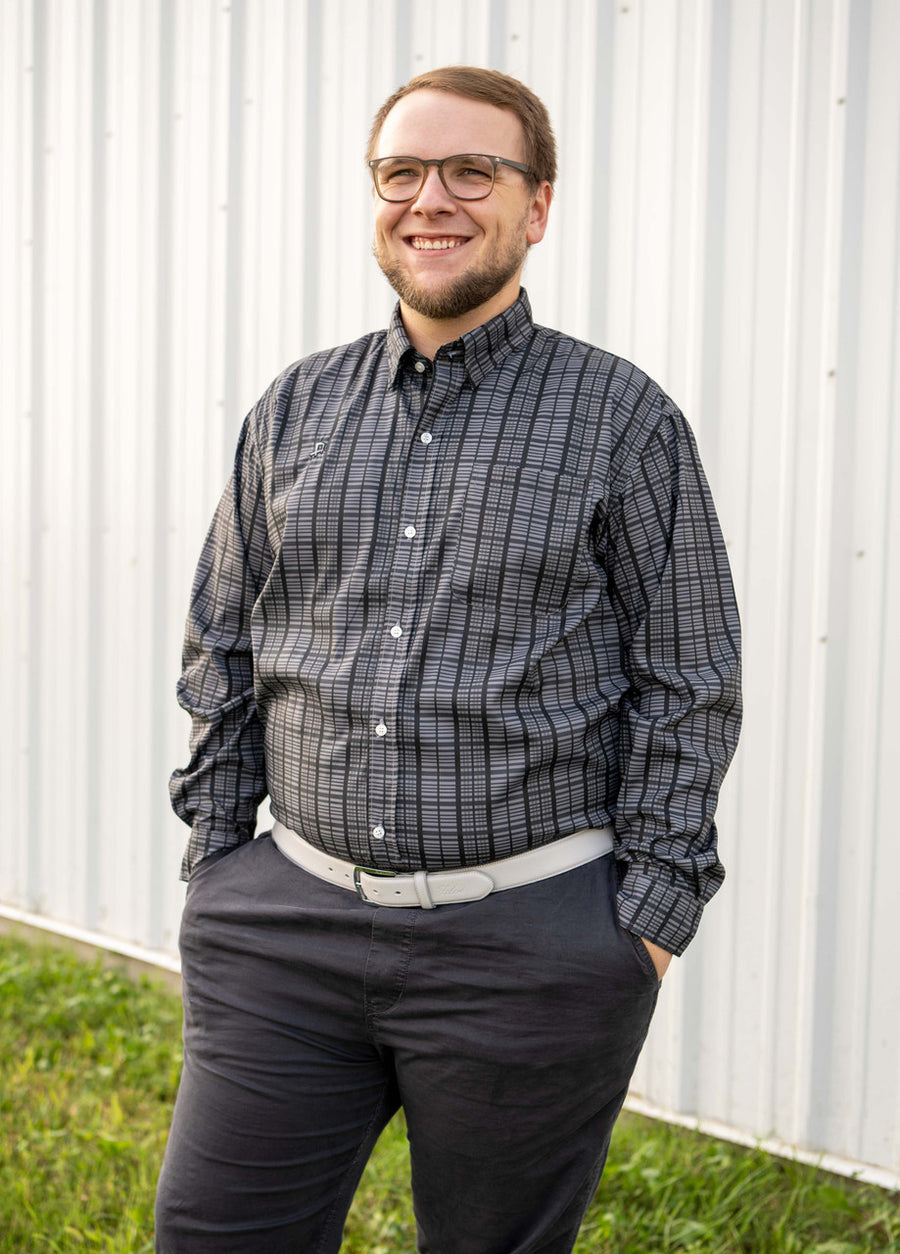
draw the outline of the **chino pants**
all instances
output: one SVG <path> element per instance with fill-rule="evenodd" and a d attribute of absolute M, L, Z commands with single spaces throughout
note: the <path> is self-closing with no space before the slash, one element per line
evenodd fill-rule
<path fill-rule="evenodd" d="M 420 1254 L 561 1254 L 573 1248 L 581 1220 L 600 1178 L 611 1133 L 655 1006 L 659 980 L 645 946 L 618 927 L 615 905 L 616 870 L 612 855 L 552 879 L 491 895 L 481 901 L 426 910 L 373 906 L 293 865 L 267 835 L 200 866 L 188 888 L 181 935 L 184 1002 L 184 1068 L 157 1196 L 158 1254 L 335 1254 L 359 1177 L 379 1134 L 401 1103 L 406 1111 Z"/>

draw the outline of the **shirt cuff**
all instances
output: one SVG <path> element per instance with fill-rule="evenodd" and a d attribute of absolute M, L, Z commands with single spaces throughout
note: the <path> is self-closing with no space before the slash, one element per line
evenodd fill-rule
<path fill-rule="evenodd" d="M 697 930 L 704 904 L 689 893 L 681 892 L 670 884 L 634 868 L 629 868 L 618 892 L 617 901 L 620 926 L 635 935 L 649 940 L 677 956 L 683 954 Z"/>
<path fill-rule="evenodd" d="M 212 854 L 233 849 L 246 842 L 253 837 L 229 831 L 212 829 L 205 825 L 194 828 L 184 853 L 180 876 L 181 880 L 188 881 L 201 862 Z"/>

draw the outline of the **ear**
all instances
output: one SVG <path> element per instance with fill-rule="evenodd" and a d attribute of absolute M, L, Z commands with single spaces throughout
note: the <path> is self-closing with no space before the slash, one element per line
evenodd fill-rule
<path fill-rule="evenodd" d="M 526 238 L 529 245 L 537 243 L 542 239 L 546 230 L 550 206 L 553 194 L 552 188 L 549 182 L 543 181 L 534 195 L 530 209 Z"/>

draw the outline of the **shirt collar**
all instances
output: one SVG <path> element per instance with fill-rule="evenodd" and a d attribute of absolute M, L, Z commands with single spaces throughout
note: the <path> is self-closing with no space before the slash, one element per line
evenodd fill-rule
<path fill-rule="evenodd" d="M 437 358 L 461 352 L 468 377 L 473 386 L 477 386 L 491 370 L 499 366 L 509 353 L 525 344 L 531 337 L 533 330 L 531 307 L 525 289 L 520 289 L 519 297 L 512 305 L 489 321 L 439 349 Z M 401 367 L 404 363 L 411 364 L 415 352 L 403 327 L 399 302 L 393 312 L 387 332 L 387 349 L 391 386 L 397 386 Z"/>

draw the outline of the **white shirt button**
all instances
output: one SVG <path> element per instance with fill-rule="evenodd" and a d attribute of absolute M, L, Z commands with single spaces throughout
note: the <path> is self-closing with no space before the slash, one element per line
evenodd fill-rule
<path fill-rule="evenodd" d="M 395 625 L 391 627 L 390 632 L 391 636 L 396 639 L 400 638 L 403 633 L 403 629 L 399 624 L 395 624 Z"/>
<path fill-rule="evenodd" d="M 429 445 L 432 441 L 433 437 L 430 432 L 423 432 L 420 436 L 420 441 L 425 445 Z"/>
<path fill-rule="evenodd" d="M 403 534 L 407 539 L 411 539 L 415 537 L 417 533 L 416 527 L 412 525 L 408 525 L 404 530 Z"/>
<path fill-rule="evenodd" d="M 380 737 L 384 737 L 387 733 L 387 727 L 383 721 L 377 724 L 375 728 L 376 735 Z"/>
<path fill-rule="evenodd" d="M 386 834 L 384 826 L 376 825 L 372 830 L 372 835 L 375 840 L 383 840 Z"/>
<path fill-rule="evenodd" d="M 414 368 L 419 374 L 424 373 L 426 368 L 425 363 L 421 360 L 417 359 L 414 364 Z"/>

